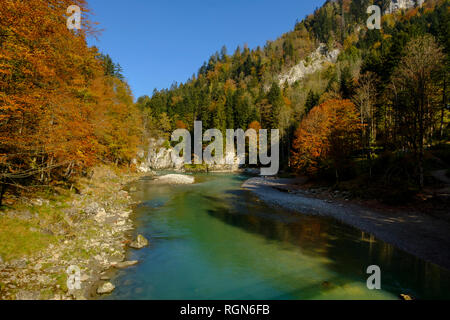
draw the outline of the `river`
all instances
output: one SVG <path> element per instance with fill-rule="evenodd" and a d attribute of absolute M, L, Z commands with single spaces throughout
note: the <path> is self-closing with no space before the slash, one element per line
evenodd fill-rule
<path fill-rule="evenodd" d="M 140 203 L 135 210 L 137 228 L 136 232 L 145 235 L 152 245 L 139 251 L 131 250 L 128 258 L 141 261 L 138 265 L 119 272 L 114 282 L 117 288 L 107 299 L 291 299 L 398 299 L 399 293 L 406 293 L 421 299 L 450 298 L 450 273 L 430 263 L 425 262 L 351 227 L 342 224 L 330 218 L 307 216 L 267 206 L 247 191 L 241 189 L 241 185 L 247 177 L 233 174 L 197 174 L 195 185 L 156 185 L 149 179 L 143 179 L 135 183 L 133 197 Z M 366 270 L 369 265 L 378 265 L 381 269 L 381 290 L 369 290 L 366 285 L 367 277 Z"/>

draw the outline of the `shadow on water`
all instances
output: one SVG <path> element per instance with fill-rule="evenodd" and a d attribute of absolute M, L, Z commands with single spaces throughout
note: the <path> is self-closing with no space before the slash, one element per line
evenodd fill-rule
<path fill-rule="evenodd" d="M 377 239 L 372 235 L 343 224 L 331 218 L 309 216 L 269 207 L 260 203 L 255 197 L 245 190 L 233 190 L 226 193 L 232 196 L 230 200 L 231 206 L 227 206 L 217 197 L 203 195 L 204 200 L 214 204 L 214 209 L 207 210 L 209 215 L 222 221 L 227 224 L 264 237 L 269 240 L 289 243 L 300 248 L 304 254 L 314 257 L 326 255 L 329 261 L 327 267 L 338 273 L 356 281 L 367 278 L 366 268 L 374 264 L 380 266 L 383 276 L 383 289 L 397 295 L 401 293 L 406 293 L 418 298 L 429 299 L 450 298 L 450 273 L 434 264 L 426 262 L 409 254 L 396 249 L 391 245 Z M 343 285 L 342 278 L 335 278 L 324 281 L 324 288 L 329 288 L 336 284 Z"/>

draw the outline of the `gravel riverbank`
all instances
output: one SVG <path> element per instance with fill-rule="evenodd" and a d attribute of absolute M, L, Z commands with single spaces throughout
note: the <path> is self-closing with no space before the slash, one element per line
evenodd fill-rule
<path fill-rule="evenodd" d="M 251 191 L 263 201 L 273 206 L 277 206 L 304 214 L 313 215 L 329 216 L 361 230 L 372 234 L 376 237 L 422 259 L 436 264 L 450 270 L 450 225 L 447 221 L 422 213 L 416 212 L 412 213 L 400 210 L 385 212 L 372 208 L 368 208 L 348 202 L 325 200 L 312 197 L 300 192 L 295 194 L 280 191 L 284 186 L 294 183 L 292 179 L 281 179 L 256 177 L 248 180 L 242 185 L 243 188 Z"/>

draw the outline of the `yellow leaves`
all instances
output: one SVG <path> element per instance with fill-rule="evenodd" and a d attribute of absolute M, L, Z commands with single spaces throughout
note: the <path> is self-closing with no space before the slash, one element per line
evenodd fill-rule
<path fill-rule="evenodd" d="M 219 72 L 221 73 L 225 73 L 225 74 L 229 72 L 231 69 L 231 63 L 222 63 L 224 64 L 220 64 L 220 68 Z"/>
<path fill-rule="evenodd" d="M 4 63 L 0 63 L 0 74 L 8 75 L 12 75 L 12 70 L 11 72 L 12 67 L 9 65 Z"/>
<path fill-rule="evenodd" d="M 344 40 L 344 50 L 346 50 L 352 47 L 354 43 L 356 43 L 358 40 L 358 35 L 355 33 L 351 34 Z"/>
<path fill-rule="evenodd" d="M 212 71 L 208 71 L 207 76 L 206 76 L 208 80 L 212 82 L 216 79 L 217 79 L 219 75 L 219 71 L 220 70 L 216 69 Z"/>
<path fill-rule="evenodd" d="M 390 28 L 394 27 L 394 26 L 396 22 L 395 15 L 393 14 L 386 14 L 382 16 L 382 20 L 383 24 L 385 24 L 389 26 Z"/>
<path fill-rule="evenodd" d="M 215 111 L 217 107 L 217 103 L 216 101 L 212 101 L 208 107 L 208 109 L 210 112 L 214 112 Z"/>

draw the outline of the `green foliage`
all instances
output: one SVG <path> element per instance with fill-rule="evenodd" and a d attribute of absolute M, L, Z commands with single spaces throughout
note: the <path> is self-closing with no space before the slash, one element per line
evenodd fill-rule
<path fill-rule="evenodd" d="M 104 69 L 105 73 L 105 76 L 112 76 L 117 78 L 124 81 L 124 77 L 122 73 L 123 71 L 122 67 L 118 63 L 114 63 L 110 56 L 108 54 L 104 55 L 105 54 L 100 54 L 98 58 L 99 58 L 99 60 L 103 62 Z"/>

